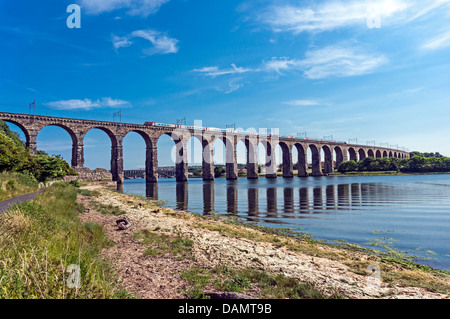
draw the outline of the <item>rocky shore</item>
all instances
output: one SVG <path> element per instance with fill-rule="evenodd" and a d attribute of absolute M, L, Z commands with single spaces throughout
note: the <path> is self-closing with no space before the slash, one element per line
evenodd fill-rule
<path fill-rule="evenodd" d="M 391 264 L 380 261 L 374 256 L 350 249 L 343 249 L 279 235 L 235 223 L 230 223 L 217 218 L 208 218 L 159 206 L 158 203 L 136 196 L 119 193 L 103 185 L 92 183 L 81 188 L 87 191 L 95 192 L 97 196 L 78 195 L 78 200 L 86 209 L 86 213 L 81 215 L 83 222 L 94 222 L 101 225 L 114 245 L 103 250 L 102 255 L 113 264 L 121 286 L 139 298 L 152 299 L 180 299 L 185 298 L 190 285 L 181 274 L 193 268 L 208 270 L 224 266 L 234 269 L 256 269 L 271 275 L 280 275 L 303 282 L 312 283 L 317 290 L 326 297 L 340 296 L 341 298 L 360 299 L 386 298 L 393 299 L 449 299 L 450 275 L 410 269 L 397 264 Z M 136 234 L 144 234 L 189 240 L 190 245 L 189 258 L 182 258 L 169 252 L 149 254 L 149 243 Z M 260 298 L 260 288 L 253 286 L 238 293 L 227 294 L 212 285 L 205 285 L 204 290 L 205 295 L 227 298 Z M 106 207 L 114 207 L 123 213 L 119 216 L 99 212 L 101 206 Z M 125 216 L 132 226 L 126 229 L 120 229 L 115 221 Z M 412 279 L 416 284 L 410 284 Z"/>

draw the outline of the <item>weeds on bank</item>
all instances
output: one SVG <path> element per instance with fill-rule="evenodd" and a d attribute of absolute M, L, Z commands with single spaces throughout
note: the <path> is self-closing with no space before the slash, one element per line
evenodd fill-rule
<path fill-rule="evenodd" d="M 127 213 L 120 208 L 120 207 L 112 205 L 108 205 L 102 204 L 98 202 L 94 201 L 90 201 L 89 204 L 90 207 L 99 212 L 103 214 L 107 214 L 111 215 L 118 216 L 126 214 Z"/>
<path fill-rule="evenodd" d="M 179 235 L 175 236 L 170 235 L 162 233 L 157 232 L 161 229 L 156 229 L 153 231 L 147 230 L 143 230 L 139 232 L 134 234 L 135 237 L 142 240 L 144 244 L 148 246 L 145 252 L 148 255 L 153 256 L 157 256 L 163 254 L 169 253 L 178 258 L 176 260 L 182 260 L 186 258 L 192 258 L 192 250 L 194 243 L 192 240 L 183 237 Z"/>
<path fill-rule="evenodd" d="M 84 210 L 76 203 L 77 191 L 75 187 L 62 183 L 56 183 L 37 196 L 33 202 L 27 202 L 14 207 L 0 217 L 0 298 L 13 299 L 29 299 L 40 298 L 44 299 L 101 298 L 127 298 L 131 296 L 125 291 L 117 288 L 117 282 L 111 265 L 100 258 L 99 254 L 102 248 L 111 245 L 101 226 L 93 223 L 82 223 L 77 216 Z M 73 288 L 70 281 L 74 273 L 69 271 L 69 265 L 76 265 L 79 269 L 80 285 Z"/>
<path fill-rule="evenodd" d="M 253 269 L 246 269 L 240 270 L 232 269 L 226 266 L 220 266 L 210 270 L 199 268 L 192 268 L 181 273 L 181 277 L 188 283 L 189 287 L 182 291 L 189 299 L 210 299 L 209 295 L 204 290 L 214 288 L 214 291 L 243 293 L 250 292 L 255 295 L 254 297 L 262 299 L 340 299 L 345 297 L 337 293 L 330 296 L 326 296 L 317 289 L 314 284 L 307 282 L 302 282 L 294 278 L 290 278 L 280 274 L 276 275 L 272 275 L 265 272 Z"/>
<path fill-rule="evenodd" d="M 30 174 L 24 173 L 10 173 L 4 172 L 0 174 L 0 201 L 1 201 L 21 195 L 34 192 L 39 189 L 39 184 L 35 177 Z"/>

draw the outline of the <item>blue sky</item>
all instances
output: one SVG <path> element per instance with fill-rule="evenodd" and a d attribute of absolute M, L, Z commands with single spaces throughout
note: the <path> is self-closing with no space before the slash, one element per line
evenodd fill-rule
<path fill-rule="evenodd" d="M 450 93 L 450 0 L 415 1 L 411 0 L 314 1 L 226 0 L 75 0 L 21 1 L 1 0 L 0 9 L 0 111 L 28 113 L 28 103 L 36 99 L 36 114 L 105 120 L 112 120 L 112 113 L 121 110 L 123 122 L 140 123 L 147 121 L 170 122 L 186 117 L 188 124 L 200 119 L 205 126 L 222 127 L 232 123 L 244 129 L 277 128 L 283 136 L 305 132 L 311 137 L 332 136 L 340 140 L 357 139 L 362 144 L 372 141 L 405 147 L 411 150 L 434 151 L 450 156 Z M 105 133 L 94 130 L 88 133 L 85 143 L 86 167 L 109 167 L 110 145 Z M 52 154 L 61 154 L 70 162 L 71 138 L 60 128 L 46 127 L 38 136 L 38 147 Z M 144 167 L 144 143 L 136 133 L 125 138 L 125 169 Z M 81 28 L 68 28 L 66 21 L 70 14 L 65 11 L 71 3 L 81 7 Z M 164 136 L 158 145 L 161 165 L 170 165 L 171 140 Z"/>

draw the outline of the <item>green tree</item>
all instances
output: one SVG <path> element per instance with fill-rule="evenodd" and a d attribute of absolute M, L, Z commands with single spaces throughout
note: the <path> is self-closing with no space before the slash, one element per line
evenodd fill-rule
<path fill-rule="evenodd" d="M 226 173 L 226 169 L 224 167 L 220 166 L 216 166 L 214 169 L 215 178 L 218 178 L 224 176 Z"/>

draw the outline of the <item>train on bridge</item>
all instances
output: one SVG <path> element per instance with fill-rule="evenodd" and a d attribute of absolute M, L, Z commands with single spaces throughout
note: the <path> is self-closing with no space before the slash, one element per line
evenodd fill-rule
<path fill-rule="evenodd" d="M 145 122 L 144 125 L 149 126 L 156 127 L 171 128 L 175 128 L 190 129 L 204 131 L 210 131 L 226 133 L 235 133 L 233 134 L 242 133 L 247 133 L 251 135 L 265 136 L 270 137 L 274 136 L 274 137 L 294 139 L 300 139 L 305 141 L 320 142 L 327 142 L 343 144 L 348 144 L 344 141 L 340 141 L 323 139 L 319 139 L 304 137 L 306 138 L 300 138 L 293 136 L 282 135 L 274 134 L 267 134 L 259 133 L 251 131 L 238 131 L 234 129 L 228 128 L 225 129 L 212 127 L 206 127 L 194 126 L 179 124 L 175 124 L 152 122 Z"/>

